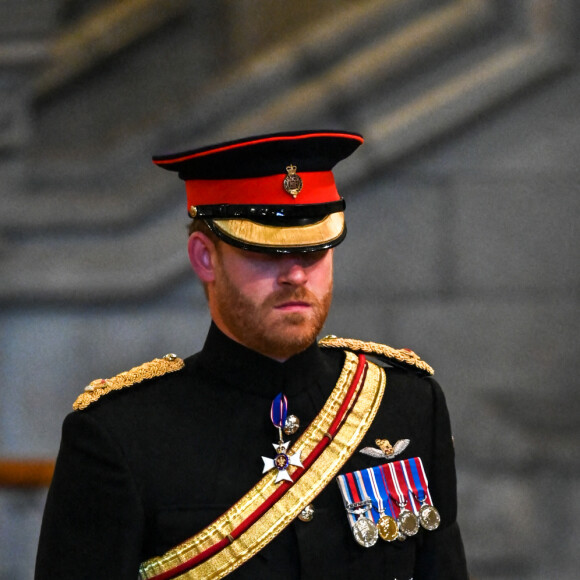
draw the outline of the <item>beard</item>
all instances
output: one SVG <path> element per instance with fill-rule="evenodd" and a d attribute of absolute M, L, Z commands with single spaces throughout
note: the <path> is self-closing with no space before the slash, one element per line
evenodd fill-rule
<path fill-rule="evenodd" d="M 249 348 L 274 359 L 284 360 L 308 348 L 316 339 L 326 320 L 332 300 L 332 280 L 326 293 L 321 299 L 302 286 L 281 289 L 273 292 L 260 304 L 241 292 L 229 277 L 225 269 L 221 269 L 219 280 L 215 287 L 215 302 L 224 323 L 229 331 L 237 341 Z M 275 310 L 275 306 L 290 301 L 306 302 L 311 306 L 307 312 L 284 312 Z"/>

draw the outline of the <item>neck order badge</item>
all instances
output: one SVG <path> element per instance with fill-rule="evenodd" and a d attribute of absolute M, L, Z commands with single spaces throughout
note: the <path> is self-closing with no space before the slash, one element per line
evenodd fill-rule
<path fill-rule="evenodd" d="M 273 444 L 277 454 L 273 459 L 262 456 L 264 464 L 263 474 L 273 469 L 277 469 L 278 473 L 275 482 L 278 483 L 284 480 L 292 482 L 292 478 L 288 474 L 288 467 L 293 466 L 301 468 L 304 467 L 301 461 L 301 453 L 300 449 L 290 456 L 288 453 L 288 449 L 290 442 L 283 442 L 282 431 L 286 423 L 287 417 L 287 397 L 281 393 L 275 397 L 272 403 L 270 416 L 273 424 L 278 430 L 279 436 L 279 442 Z"/>

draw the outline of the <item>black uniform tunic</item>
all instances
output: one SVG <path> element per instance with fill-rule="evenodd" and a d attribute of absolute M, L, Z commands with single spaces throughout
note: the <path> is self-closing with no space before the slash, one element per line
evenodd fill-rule
<path fill-rule="evenodd" d="M 312 347 L 281 364 L 228 339 L 213 324 L 202 351 L 185 360 L 185 368 L 104 396 L 84 410 L 75 412 L 66 417 L 54 477 L 48 496 L 41 533 L 35 576 L 37 580 L 137 579 L 139 564 L 181 543 L 215 520 L 262 478 L 263 456 L 274 457 L 278 433 L 269 420 L 271 400 L 281 391 L 287 395 L 289 413 L 300 417 L 300 433 L 284 439 L 294 441 L 319 412 L 338 380 L 344 359 L 342 351 Z M 461 539 L 456 522 L 456 490 L 454 458 L 448 414 L 442 392 L 434 380 L 421 378 L 411 371 L 387 368 L 387 385 L 379 413 L 359 447 L 374 446 L 375 438 L 410 439 L 410 446 L 397 459 L 418 456 L 423 460 L 434 504 L 442 515 L 441 527 L 435 532 L 419 531 L 418 535 L 403 542 L 379 542 L 372 548 L 359 547 L 352 536 L 338 486 L 333 482 L 314 500 L 315 514 L 311 522 L 294 521 L 271 543 L 228 577 L 256 579 L 415 579 L 465 580 L 467 575 Z M 344 473 L 378 465 L 381 461 L 356 452 L 339 472 Z"/>

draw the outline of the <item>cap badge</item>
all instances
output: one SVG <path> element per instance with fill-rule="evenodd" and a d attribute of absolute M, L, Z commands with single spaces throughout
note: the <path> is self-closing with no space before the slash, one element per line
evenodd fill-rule
<path fill-rule="evenodd" d="M 284 180 L 283 185 L 285 191 L 289 194 L 296 198 L 298 194 L 302 190 L 303 184 L 302 180 L 299 175 L 296 174 L 297 167 L 292 164 L 286 167 L 287 175 Z"/>

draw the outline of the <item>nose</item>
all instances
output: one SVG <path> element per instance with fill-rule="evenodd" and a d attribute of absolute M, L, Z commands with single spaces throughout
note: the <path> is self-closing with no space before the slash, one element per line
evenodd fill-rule
<path fill-rule="evenodd" d="M 306 284 L 308 278 L 305 266 L 300 259 L 290 255 L 281 258 L 280 263 L 280 269 L 278 279 L 278 283 L 282 285 L 287 285 L 300 286 Z"/>

